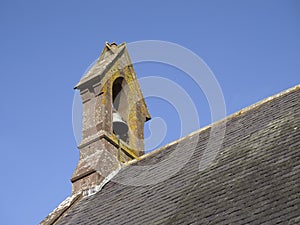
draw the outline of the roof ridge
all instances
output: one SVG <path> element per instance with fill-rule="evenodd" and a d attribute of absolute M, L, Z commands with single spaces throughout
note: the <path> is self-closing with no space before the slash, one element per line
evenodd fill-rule
<path fill-rule="evenodd" d="M 225 117 L 225 118 L 221 119 L 203 127 L 195 131 L 194 131 L 187 135 L 169 143 L 144 155 L 143 155 L 136 159 L 131 160 L 126 163 L 124 163 L 125 166 L 130 165 L 131 165 L 151 156 L 156 154 L 168 148 L 169 147 L 179 143 L 180 142 L 189 138 L 206 130 L 214 126 L 216 126 L 234 118 L 241 116 L 241 115 L 257 108 L 269 102 L 282 96 L 298 90 L 299 88 L 300 90 L 300 84 L 297 84 L 297 85 L 282 91 L 269 97 L 263 99 L 257 102 L 238 111 Z"/>
<path fill-rule="evenodd" d="M 82 194 L 80 193 L 76 193 L 69 196 L 64 200 L 51 212 L 49 214 L 44 220 L 39 223 L 39 225 L 46 225 L 53 224 L 59 220 L 70 208 L 82 198 Z"/>

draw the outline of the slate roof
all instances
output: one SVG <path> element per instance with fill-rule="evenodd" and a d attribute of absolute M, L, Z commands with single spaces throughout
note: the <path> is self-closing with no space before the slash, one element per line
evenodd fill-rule
<path fill-rule="evenodd" d="M 189 151 L 193 141 L 197 139 L 195 151 L 186 165 L 178 172 L 168 179 L 153 185 L 143 186 L 128 186 L 112 181 L 108 182 L 101 191 L 91 196 L 83 198 L 67 211 L 57 224 L 194 224 L 300 224 L 300 85 L 295 87 L 230 116 L 225 120 L 202 129 L 186 138 L 165 147 L 122 169 L 114 179 L 116 181 L 123 178 L 130 169 L 136 165 L 140 166 L 154 164 L 162 161 L 178 147 L 182 151 Z M 209 139 L 210 131 L 219 124 L 226 122 L 226 133 L 221 147 L 211 165 L 203 170 L 199 170 L 199 163 L 204 154 Z M 175 159 L 174 163 L 178 163 Z"/>

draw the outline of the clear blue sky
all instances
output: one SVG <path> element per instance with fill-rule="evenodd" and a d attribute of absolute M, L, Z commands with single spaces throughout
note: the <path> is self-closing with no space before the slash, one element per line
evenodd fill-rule
<path fill-rule="evenodd" d="M 300 67 L 300 2 L 296 0 L 251 0 L 163 1 L 102 1 L 98 0 L 80 1 L 76 0 L 42 1 L 0 0 L 0 28 L 1 108 L 0 112 L 1 118 L 0 142 L 1 150 L 1 224 L 9 225 L 16 224 L 37 224 L 64 199 L 71 193 L 71 184 L 69 180 L 78 161 L 78 153 L 72 129 L 72 104 L 74 93 L 73 87 L 79 80 L 88 65 L 96 59 L 102 50 L 105 41 L 121 43 L 149 39 L 154 39 L 174 42 L 191 50 L 201 57 L 213 71 L 223 91 L 227 108 L 227 114 L 231 114 L 264 98 L 282 91 L 299 83 Z M 143 66 L 137 66 L 138 77 L 162 74 L 168 76 L 178 76 L 176 69 L 149 63 Z M 162 116 L 161 106 L 165 103 L 149 99 L 150 112 L 155 116 Z M 196 94 L 195 101 L 203 117 L 207 117 L 207 102 Z M 169 129 L 164 144 L 179 137 L 175 129 Z M 176 121 L 176 112 L 168 113 L 167 124 Z M 208 119 L 199 118 L 203 126 L 209 123 Z M 189 91 L 189 80 L 181 84 Z M 191 82 L 190 91 L 194 88 Z"/>

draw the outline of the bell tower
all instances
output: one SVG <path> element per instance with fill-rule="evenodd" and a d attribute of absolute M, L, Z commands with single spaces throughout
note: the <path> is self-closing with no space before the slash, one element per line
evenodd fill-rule
<path fill-rule="evenodd" d="M 74 88 L 80 91 L 83 106 L 82 125 L 82 140 L 78 147 L 80 154 L 80 159 L 71 179 L 73 193 L 91 190 L 98 185 L 110 174 L 119 167 L 119 163 L 127 162 L 144 154 L 144 123 L 151 118 L 137 80 L 125 43 L 118 45 L 114 43 L 106 43 L 102 52 L 98 60 L 82 78 Z"/>

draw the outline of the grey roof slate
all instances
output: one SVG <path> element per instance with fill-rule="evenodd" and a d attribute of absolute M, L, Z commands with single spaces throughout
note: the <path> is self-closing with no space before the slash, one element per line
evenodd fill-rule
<path fill-rule="evenodd" d="M 136 187 L 123 185 L 117 182 L 111 181 L 104 186 L 102 190 L 94 195 L 82 198 L 56 223 L 60 225 L 67 224 L 220 224 L 300 224 L 300 85 L 296 87 L 249 109 L 228 117 L 226 121 L 226 132 L 222 146 L 212 164 L 203 171 L 199 171 L 199 164 L 207 143 L 213 125 L 194 134 L 198 137 L 196 148 L 188 163 L 178 172 L 167 180 L 153 185 Z M 134 165 L 147 165 L 157 163 L 165 158 L 178 146 L 184 151 L 188 151 L 193 139 L 186 138 L 137 162 Z M 131 165 L 121 170 L 114 180 L 121 179 L 133 165 Z"/>

